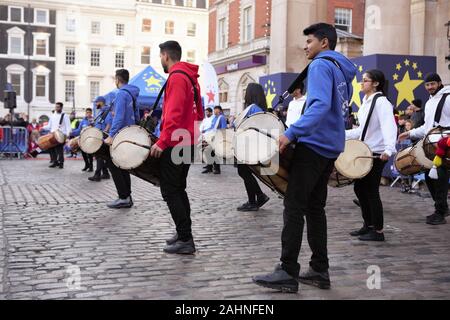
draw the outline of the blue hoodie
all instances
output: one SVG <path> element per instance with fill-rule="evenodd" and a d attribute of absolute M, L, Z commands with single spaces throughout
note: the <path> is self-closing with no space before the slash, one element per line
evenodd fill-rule
<path fill-rule="evenodd" d="M 214 115 L 209 128 L 206 129 L 202 132 L 207 132 L 215 129 L 225 129 L 227 128 L 227 124 L 225 116 L 222 113 L 218 116 Z M 220 121 L 218 125 L 217 123 L 217 122 L 220 116 Z M 217 124 L 217 128 L 216 127 Z"/>
<path fill-rule="evenodd" d="M 330 50 L 321 53 L 313 60 L 309 67 L 307 81 L 307 93 L 306 110 L 303 116 L 286 131 L 285 135 L 289 140 L 304 144 L 311 149 L 325 158 L 334 159 L 338 157 L 344 150 L 345 142 L 345 116 L 348 110 L 348 105 L 352 95 L 352 87 L 351 83 L 356 74 L 356 68 L 353 63 L 341 54 Z M 336 60 L 342 68 L 340 70 L 333 62 L 323 59 L 318 59 L 321 57 L 330 57 Z"/>
<path fill-rule="evenodd" d="M 103 123 L 100 123 L 103 114 L 108 111 L 111 107 L 109 106 L 103 106 L 100 111 L 100 114 L 95 124 L 95 127 L 103 131 L 105 131 L 107 125 L 112 123 L 112 113 L 109 111 Z"/>
<path fill-rule="evenodd" d="M 113 118 L 111 127 L 109 135 L 113 138 L 117 132 L 123 128 L 131 125 L 135 125 L 140 119 L 139 110 L 137 103 L 137 98 L 139 95 L 139 88 L 133 85 L 126 84 L 117 91 L 114 103 L 114 109 L 115 114 Z M 133 96 L 136 101 L 136 109 L 133 113 L 133 100 L 129 93 L 124 90 L 124 89 L 128 90 Z"/>
<path fill-rule="evenodd" d="M 84 117 L 80 123 L 79 123 L 78 127 L 71 132 L 71 135 L 75 137 L 79 136 L 82 130 L 83 129 L 88 126 L 90 126 L 93 122 L 94 119 L 93 118 L 89 119 L 85 117 L 85 119 Z"/>

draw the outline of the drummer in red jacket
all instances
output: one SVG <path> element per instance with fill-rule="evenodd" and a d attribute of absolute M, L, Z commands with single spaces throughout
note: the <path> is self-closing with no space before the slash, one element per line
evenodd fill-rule
<path fill-rule="evenodd" d="M 192 254 L 196 251 L 192 235 L 189 200 L 186 191 L 186 181 L 199 131 L 198 126 L 199 121 L 203 120 L 204 115 L 201 100 L 200 87 L 198 83 L 198 66 L 184 62 L 180 62 L 182 53 L 180 45 L 175 41 L 168 41 L 159 45 L 160 51 L 161 63 L 165 73 L 170 73 L 166 83 L 162 119 L 160 127 L 161 133 L 159 140 L 151 149 L 151 156 L 161 158 L 160 167 L 161 174 L 160 181 L 161 193 L 168 206 L 176 227 L 176 232 L 174 236 L 166 241 L 167 245 L 164 249 L 165 253 L 186 254 Z M 180 164 L 178 160 L 183 160 Z"/>

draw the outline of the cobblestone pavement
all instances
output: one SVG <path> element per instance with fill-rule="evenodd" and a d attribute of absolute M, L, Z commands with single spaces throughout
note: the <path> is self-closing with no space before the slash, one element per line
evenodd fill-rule
<path fill-rule="evenodd" d="M 260 212 L 240 213 L 234 209 L 246 200 L 243 185 L 233 166 L 223 167 L 222 175 L 201 175 L 201 166 L 193 166 L 190 171 L 188 191 L 193 209 L 193 230 L 198 252 L 195 256 L 166 255 L 162 251 L 166 239 L 172 235 L 174 228 L 166 206 L 161 197 L 159 189 L 133 177 L 132 182 L 135 205 L 132 209 L 114 210 L 106 208 L 105 202 L 116 196 L 112 180 L 96 183 L 87 181 L 88 173 L 81 173 L 82 161 L 66 161 L 65 170 L 47 168 L 48 160 L 32 160 L 0 161 L 0 299 L 286 299 L 290 300 L 311 299 L 450 299 L 450 225 L 430 226 L 424 223 L 426 215 L 433 213 L 431 198 L 399 193 L 399 189 L 383 187 L 381 191 L 385 211 L 386 243 L 363 243 L 350 237 L 348 232 L 361 226 L 360 212 L 352 202 L 354 195 L 351 187 L 329 190 L 327 210 L 328 221 L 330 270 L 332 289 L 325 291 L 302 285 L 298 294 L 281 294 L 254 285 L 250 279 L 254 275 L 271 271 L 279 258 L 282 221 L 282 201 L 273 193 L 267 191 L 271 199 Z M 369 266 L 379 266 L 381 273 L 381 289 L 369 290 L 367 284 Z M 305 240 L 300 259 L 303 269 L 307 269 L 310 252 Z M 69 269 L 79 267 L 81 278 L 78 288 Z"/>

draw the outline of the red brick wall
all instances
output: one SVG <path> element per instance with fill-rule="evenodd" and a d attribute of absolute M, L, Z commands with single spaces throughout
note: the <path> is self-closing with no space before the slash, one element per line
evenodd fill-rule
<path fill-rule="evenodd" d="M 266 35 L 270 35 L 270 27 L 264 25 L 270 24 L 271 2 L 273 0 L 256 0 L 255 3 L 255 39 L 261 38 Z"/>
<path fill-rule="evenodd" d="M 240 41 L 240 0 L 232 0 L 229 4 L 229 8 L 228 31 L 228 46 L 231 47 L 238 44 Z"/>
<path fill-rule="evenodd" d="M 328 23 L 334 24 L 335 8 L 345 8 L 352 9 L 352 33 L 359 36 L 363 36 L 364 32 L 364 26 L 365 20 L 364 22 L 365 10 L 365 0 L 328 0 L 328 9 L 327 11 Z"/>
<path fill-rule="evenodd" d="M 216 10 L 209 12 L 209 32 L 208 37 L 209 41 L 208 46 L 208 53 L 215 52 L 216 50 L 216 36 L 217 32 L 216 28 L 217 24 L 217 14 Z M 210 0 L 210 5 L 212 1 L 213 0 Z"/>

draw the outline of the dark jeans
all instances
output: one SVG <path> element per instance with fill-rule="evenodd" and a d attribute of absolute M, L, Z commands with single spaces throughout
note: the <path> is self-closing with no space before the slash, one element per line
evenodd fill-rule
<path fill-rule="evenodd" d="M 108 168 L 105 160 L 97 157 L 96 160 L 96 169 L 94 174 L 95 176 L 99 176 L 103 173 L 104 175 L 108 175 Z"/>
<path fill-rule="evenodd" d="M 373 226 L 375 230 L 379 231 L 383 230 L 383 226 L 384 222 L 383 217 L 383 208 L 380 196 L 379 189 L 382 172 L 386 162 L 379 159 L 374 159 L 372 168 L 368 175 L 361 179 L 355 180 L 354 191 L 359 201 L 365 226 Z"/>
<path fill-rule="evenodd" d="M 302 243 L 303 232 L 306 216 L 307 230 L 307 239 L 312 252 L 310 264 L 311 268 L 318 272 L 324 272 L 328 270 L 329 266 L 327 252 L 327 222 L 324 208 L 326 207 L 327 193 L 327 184 L 333 168 L 335 159 L 328 159 L 316 153 L 303 144 L 297 144 L 295 150 L 294 158 L 292 162 L 286 194 L 284 201 L 284 208 L 283 216 L 284 224 L 281 237 L 282 245 L 281 261 L 283 270 L 295 277 L 299 275 L 300 267 L 298 259 Z"/>
<path fill-rule="evenodd" d="M 425 172 L 426 182 L 427 186 L 433 199 L 435 203 L 435 212 L 442 215 L 446 214 L 448 211 L 448 204 L 447 200 L 449 187 L 449 172 L 446 168 L 442 167 L 437 168 L 438 174 L 438 179 L 434 180 L 429 178 L 429 171 Z"/>
<path fill-rule="evenodd" d="M 55 147 L 50 149 L 49 148 L 49 152 L 51 160 L 53 163 L 62 164 L 64 163 L 64 144 L 60 144 Z"/>
<path fill-rule="evenodd" d="M 93 166 L 93 156 L 92 154 L 88 154 L 82 151 L 81 152 L 85 163 L 85 167 L 90 168 L 94 167 Z"/>
<path fill-rule="evenodd" d="M 162 196 L 168 207 L 175 225 L 178 236 L 181 241 L 186 241 L 192 238 L 192 232 L 191 227 L 192 223 L 190 215 L 191 215 L 191 210 L 188 196 L 186 192 L 187 180 L 190 164 L 180 163 L 182 164 L 176 164 L 171 160 L 171 155 L 173 148 L 168 148 L 163 151 L 160 161 L 160 187 Z M 192 157 L 194 150 L 193 145 L 190 149 Z"/>
<path fill-rule="evenodd" d="M 130 173 L 127 171 L 119 168 L 115 166 L 111 159 L 110 160 L 106 161 L 106 163 L 111 172 L 112 177 L 119 197 L 120 199 L 124 199 L 128 198 L 131 194 L 131 182 Z"/>
<path fill-rule="evenodd" d="M 244 181 L 245 186 L 248 197 L 249 203 L 254 204 L 256 204 L 256 197 L 262 194 L 263 193 L 256 179 L 253 175 L 252 172 L 248 166 L 243 164 L 238 164 L 237 166 L 239 175 Z"/>

